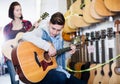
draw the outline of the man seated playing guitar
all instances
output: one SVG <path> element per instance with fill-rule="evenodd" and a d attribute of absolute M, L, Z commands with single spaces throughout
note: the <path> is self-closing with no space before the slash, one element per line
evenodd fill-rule
<path fill-rule="evenodd" d="M 40 82 L 40 84 L 88 84 L 85 81 L 78 79 L 69 74 L 68 72 L 64 70 L 65 66 L 65 53 L 63 53 L 58 56 L 55 55 L 59 54 L 57 52 L 57 50 L 62 49 L 64 43 L 60 33 L 64 26 L 65 20 L 63 14 L 59 13 L 61 12 L 58 12 L 54 13 L 51 17 L 50 21 L 46 27 L 42 28 L 40 26 L 36 29 L 33 30 L 33 31 L 25 33 L 22 38 L 24 41 L 28 41 L 32 43 L 41 49 L 45 50 L 45 51 L 49 53 L 47 54 L 51 57 L 56 56 L 56 59 L 57 63 L 57 67 L 54 68 L 49 70 L 45 77 Z M 68 51 L 72 54 L 74 53 L 76 49 L 75 45 L 70 45 L 70 51 Z"/>

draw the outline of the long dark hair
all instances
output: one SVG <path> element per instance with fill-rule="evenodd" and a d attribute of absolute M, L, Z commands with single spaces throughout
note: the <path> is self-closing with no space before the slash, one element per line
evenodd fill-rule
<path fill-rule="evenodd" d="M 12 2 L 9 8 L 9 12 L 8 10 L 9 14 L 8 16 L 12 19 L 14 19 L 14 10 L 15 6 L 20 5 L 18 6 L 22 6 L 16 1 L 14 2 Z M 21 15 L 20 19 L 23 19 L 23 16 Z"/>
<path fill-rule="evenodd" d="M 65 23 L 65 19 L 62 13 L 58 12 L 54 13 L 51 17 L 50 22 L 53 24 L 64 25 Z"/>

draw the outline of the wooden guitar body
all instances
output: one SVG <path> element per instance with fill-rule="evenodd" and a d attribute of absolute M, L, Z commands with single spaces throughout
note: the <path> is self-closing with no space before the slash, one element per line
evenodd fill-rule
<path fill-rule="evenodd" d="M 120 12 L 120 0 L 113 0 L 115 1 L 111 0 L 104 0 L 104 3 L 107 8 L 111 11 L 116 12 Z"/>
<path fill-rule="evenodd" d="M 18 47 L 13 49 L 12 54 L 12 58 L 13 64 L 18 74 L 20 79 L 24 82 L 26 83 L 27 82 L 35 83 L 40 81 L 45 77 L 49 70 L 53 69 L 57 67 L 57 65 L 55 57 L 49 57 L 47 53 L 43 50 L 37 47 L 31 43 L 29 42 L 21 42 L 18 46 Z M 18 60 L 18 62 L 15 61 Z M 22 71 L 20 72 L 17 71 Z M 25 80 L 26 79 L 28 80 Z"/>
<path fill-rule="evenodd" d="M 80 71 L 83 64 L 84 63 L 78 62 L 75 64 L 75 69 L 76 71 Z M 74 76 L 80 79 L 81 77 L 81 72 L 78 72 L 74 73 Z"/>
<path fill-rule="evenodd" d="M 114 13 L 107 9 L 104 3 L 104 0 L 96 0 L 95 3 L 95 9 L 98 14 L 102 16 L 106 16 L 104 17 L 114 15 Z"/>
<path fill-rule="evenodd" d="M 112 75 L 109 80 L 109 84 L 120 84 L 120 74 L 117 74 L 115 71 L 116 66 L 116 62 L 115 61 L 112 65 Z"/>
<path fill-rule="evenodd" d="M 96 69 L 97 73 L 94 79 L 93 84 L 101 84 L 101 81 L 99 80 L 102 80 L 102 76 L 103 77 L 101 73 L 102 67 L 99 67 Z M 100 64 L 96 65 L 99 66 L 99 65 Z"/>
<path fill-rule="evenodd" d="M 85 6 L 83 10 L 83 17 L 85 21 L 85 22 L 90 24 L 91 23 L 96 23 L 102 21 L 97 19 L 96 19 L 91 16 L 90 11 L 91 1 L 89 0 L 85 0 Z"/>
<path fill-rule="evenodd" d="M 21 38 L 23 34 L 21 31 L 20 33 L 18 33 L 15 39 L 13 39 L 9 40 L 4 43 L 1 51 L 3 54 L 5 56 L 9 59 L 11 60 L 11 55 L 12 49 L 16 47 L 17 46 L 19 41 Z"/>
<path fill-rule="evenodd" d="M 64 40 L 69 42 L 72 41 L 73 37 L 74 38 L 76 33 L 74 32 L 68 33 L 62 32 L 62 36 Z"/>
<path fill-rule="evenodd" d="M 88 84 L 93 84 L 93 81 L 95 77 L 95 73 L 96 69 L 92 69 L 94 70 L 90 70 L 90 76 L 88 82 Z M 91 64 L 90 67 L 91 68 L 95 67 L 97 65 L 95 64 Z"/>
<path fill-rule="evenodd" d="M 109 84 L 109 80 L 110 78 L 109 74 L 110 70 L 109 71 L 110 67 L 109 69 L 109 64 L 107 64 L 103 67 L 104 75 L 101 81 L 101 84 Z"/>
<path fill-rule="evenodd" d="M 95 1 L 97 0 L 92 0 L 91 4 L 90 5 L 90 13 L 93 18 L 98 19 L 102 19 L 105 18 L 101 16 L 96 12 L 95 7 Z"/>

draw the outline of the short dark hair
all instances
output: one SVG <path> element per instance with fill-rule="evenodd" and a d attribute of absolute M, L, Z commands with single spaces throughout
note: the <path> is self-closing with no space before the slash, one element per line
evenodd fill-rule
<path fill-rule="evenodd" d="M 12 2 L 9 8 L 9 15 L 8 16 L 12 19 L 14 19 L 14 10 L 15 6 L 19 5 L 22 6 L 16 1 L 14 2 Z M 23 16 L 21 16 L 20 19 L 23 19 Z"/>
<path fill-rule="evenodd" d="M 65 23 L 65 19 L 62 13 L 58 12 L 54 13 L 51 17 L 50 22 L 53 24 L 64 25 Z"/>

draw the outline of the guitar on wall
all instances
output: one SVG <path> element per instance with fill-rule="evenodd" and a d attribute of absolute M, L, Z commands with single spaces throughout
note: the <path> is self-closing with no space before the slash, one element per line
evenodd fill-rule
<path fill-rule="evenodd" d="M 93 41 L 95 40 L 94 32 L 92 31 L 90 34 L 91 37 L 90 42 L 90 47 L 93 49 L 88 49 L 89 53 L 90 53 L 90 59 L 91 65 L 90 63 L 90 68 L 92 68 L 96 66 L 96 64 L 94 60 L 94 45 Z M 90 78 L 89 76 L 88 84 L 93 84 L 93 82 L 95 75 L 95 71 L 97 70 L 94 69 L 92 70 L 90 70 Z M 91 51 L 91 50 L 92 50 L 93 51 Z M 90 51 L 89 51 L 89 50 L 90 50 Z"/>
<path fill-rule="evenodd" d="M 115 62 L 113 63 L 111 69 L 112 67 L 112 75 L 109 81 L 109 84 L 120 84 L 120 58 L 117 58 Z M 115 32 L 116 40 L 116 55 L 117 57 L 120 53 L 120 44 L 119 46 L 120 40 L 119 34 L 120 36 L 119 31 L 120 33 L 120 25 L 119 27 L 120 23 L 120 20 L 115 20 L 115 23 L 114 24 L 117 29 L 116 30 L 118 31 Z"/>
<path fill-rule="evenodd" d="M 3 55 L 7 57 L 7 58 L 11 60 L 11 53 L 13 48 L 17 46 L 19 41 L 21 38 L 24 32 L 21 32 L 17 34 L 15 38 L 7 41 L 3 44 L 2 48 L 1 52 L 2 50 Z M 39 17 L 41 18 L 36 22 L 40 23 L 40 21 L 45 19 L 49 14 L 46 12 L 42 14 L 43 15 Z M 36 26 L 32 26 L 30 29 L 29 31 L 28 29 L 28 32 L 33 30 L 35 27 Z"/>
<path fill-rule="evenodd" d="M 41 49 L 33 44 L 33 43 L 25 41 L 21 42 L 20 42 L 16 48 L 13 48 L 12 53 L 12 60 L 14 67 L 16 71 L 19 76 L 20 80 L 28 84 L 31 83 L 35 83 L 39 82 L 45 77 L 49 70 L 53 69 L 57 67 L 56 59 L 55 57 L 57 56 L 52 56 L 52 57 L 48 55 L 48 52 L 47 52 L 42 49 Z M 69 47 L 68 47 L 58 50 L 56 55 L 59 55 L 67 51 L 71 50 L 71 48 Z"/>
<path fill-rule="evenodd" d="M 109 79 L 106 78 L 105 81 L 106 79 L 106 83 L 104 83 L 102 82 L 103 78 L 107 73 L 107 71 L 105 74 L 106 69 L 104 72 L 104 65 L 98 68 L 97 69 L 97 74 L 94 80 L 94 84 L 101 84 L 99 83 L 104 84 L 108 84 Z M 102 29 L 104 30 L 101 30 L 101 59 L 102 63 L 105 63 L 105 57 L 106 59 L 105 55 L 106 57 L 105 53 L 106 49 L 105 51 L 105 42 L 106 34 L 106 30 Z M 106 67 L 107 69 L 107 66 Z M 108 67 L 108 69 L 109 69 L 109 68 Z"/>
<path fill-rule="evenodd" d="M 102 77 L 101 84 L 109 84 L 109 80 L 112 75 L 111 64 L 114 62 L 112 61 L 110 62 L 109 63 L 104 65 L 103 69 L 104 73 L 104 76 Z M 113 46 L 114 45 L 110 44 L 114 42 L 110 42 L 113 40 L 113 28 L 107 28 L 107 35 L 109 42 L 109 43 L 107 43 L 109 47 L 108 48 L 109 55 L 107 56 L 109 56 L 109 60 L 113 58 Z M 112 45 L 112 46 L 111 47 L 111 45 Z"/>

